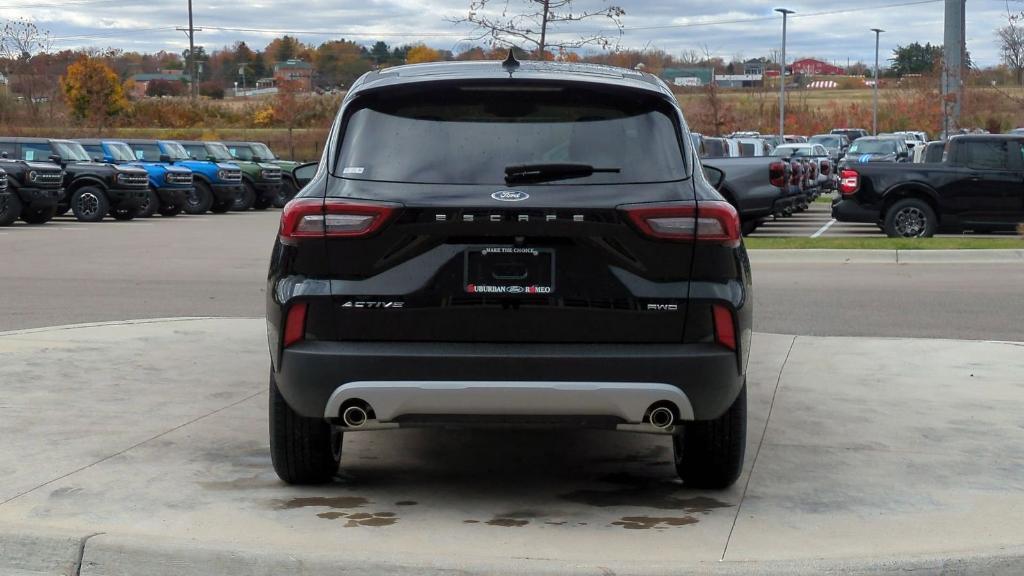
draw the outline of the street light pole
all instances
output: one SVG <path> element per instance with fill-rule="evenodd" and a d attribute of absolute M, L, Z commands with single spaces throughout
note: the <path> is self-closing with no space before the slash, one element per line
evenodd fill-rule
<path fill-rule="evenodd" d="M 885 31 L 876 27 L 871 29 L 876 35 L 875 60 L 874 68 L 873 113 L 873 135 L 878 135 L 878 101 L 879 79 L 879 43 L 880 33 Z"/>
<path fill-rule="evenodd" d="M 785 87 L 786 81 L 785 77 L 787 20 L 788 15 L 796 12 L 785 8 L 776 8 L 775 11 L 780 12 L 783 16 L 783 26 L 780 74 L 779 131 L 780 143 L 785 143 Z"/>

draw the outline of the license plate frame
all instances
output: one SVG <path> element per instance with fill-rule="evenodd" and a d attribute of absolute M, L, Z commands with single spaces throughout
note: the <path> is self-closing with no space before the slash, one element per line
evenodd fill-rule
<path fill-rule="evenodd" d="M 554 249 L 502 245 L 467 248 L 464 253 L 463 286 L 465 293 L 472 294 L 496 296 L 532 296 L 553 294 L 555 287 L 555 253 Z"/>

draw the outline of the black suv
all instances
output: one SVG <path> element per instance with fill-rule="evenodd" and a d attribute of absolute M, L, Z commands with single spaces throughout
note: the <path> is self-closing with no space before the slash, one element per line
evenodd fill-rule
<path fill-rule="evenodd" d="M 270 378 L 270 443 L 275 472 L 288 483 L 324 482 L 337 472 L 343 432 L 417 426 L 536 425 L 590 427 L 673 435 L 677 470 L 687 485 L 720 488 L 735 482 L 743 461 L 746 424 L 745 374 L 751 336 L 751 276 L 736 211 L 713 189 L 693 150 L 682 113 L 669 87 L 650 74 L 603 66 L 513 60 L 503 62 L 422 64 L 370 72 L 353 85 L 343 103 L 317 173 L 283 211 L 268 278 L 267 316 L 272 362 Z"/>
<path fill-rule="evenodd" d="M 93 161 L 79 143 L 73 141 L 38 138 L 0 138 L 0 150 L 11 156 L 28 161 L 51 162 L 64 169 L 64 192 L 57 206 L 56 214 L 64 214 L 70 209 L 78 221 L 89 222 L 101 221 L 108 213 L 116 219 L 129 220 L 135 217 L 148 194 L 148 177 L 146 171 L 140 168 L 118 166 L 106 163 Z"/>
<path fill-rule="evenodd" d="M 30 162 L 8 158 L 8 152 L 0 152 L 0 168 L 5 172 L 8 193 L 0 204 L 0 226 L 12 225 L 19 218 L 30 224 L 42 224 L 52 219 L 57 209 L 57 204 L 62 194 L 62 186 L 63 174 L 61 168 L 49 162 Z"/>

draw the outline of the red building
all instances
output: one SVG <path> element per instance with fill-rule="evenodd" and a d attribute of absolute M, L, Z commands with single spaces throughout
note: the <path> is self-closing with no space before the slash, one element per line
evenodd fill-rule
<path fill-rule="evenodd" d="M 845 75 L 845 70 L 822 61 L 814 59 L 801 59 L 793 62 L 793 64 L 787 67 L 793 74 L 808 75 Z"/>

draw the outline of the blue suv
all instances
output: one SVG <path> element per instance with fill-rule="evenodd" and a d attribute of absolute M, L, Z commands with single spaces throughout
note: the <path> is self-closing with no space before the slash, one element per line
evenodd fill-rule
<path fill-rule="evenodd" d="M 91 157 L 107 163 L 139 167 L 146 170 L 149 182 L 149 195 L 139 207 L 139 216 L 149 217 L 159 210 L 162 215 L 173 216 L 180 212 L 187 204 L 187 199 L 193 192 L 193 178 L 191 170 L 174 165 L 142 162 L 137 160 L 131 148 L 124 142 L 112 140 L 88 139 L 77 140 Z"/>
<path fill-rule="evenodd" d="M 183 147 L 176 142 L 157 140 L 125 140 L 138 160 L 150 164 L 171 165 L 190 169 L 193 174 L 193 188 L 191 193 L 187 195 L 184 205 L 185 212 L 189 214 L 201 214 L 206 212 L 223 213 L 231 209 L 236 199 L 242 190 L 242 170 L 234 163 L 199 160 L 191 158 Z"/>

